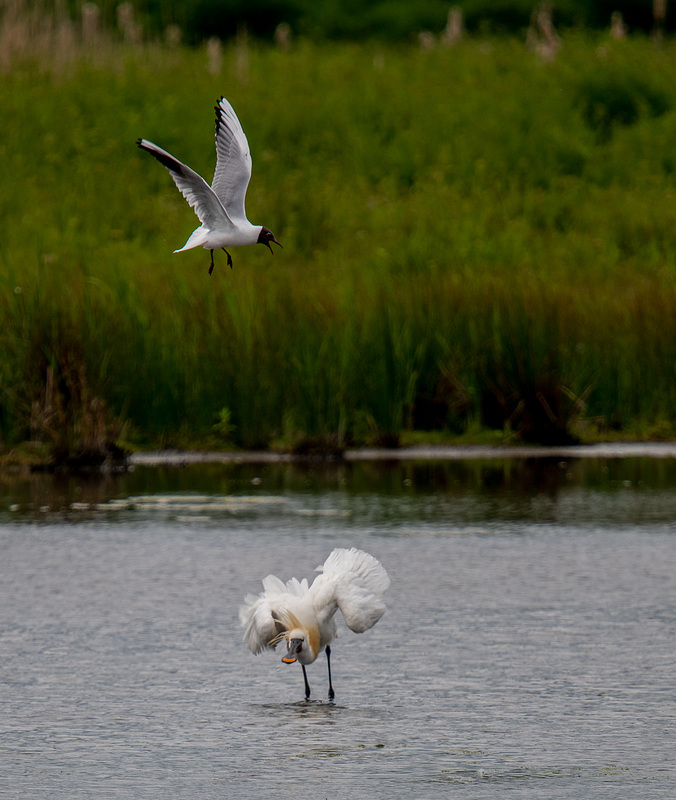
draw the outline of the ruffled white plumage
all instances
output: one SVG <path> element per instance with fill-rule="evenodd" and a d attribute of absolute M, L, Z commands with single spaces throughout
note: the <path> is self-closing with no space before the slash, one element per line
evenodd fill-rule
<path fill-rule="evenodd" d="M 361 633 L 371 628 L 385 613 L 386 607 L 382 598 L 390 583 L 388 575 L 378 560 L 366 552 L 353 548 L 349 550 L 336 548 L 318 570 L 323 572 L 313 583 L 313 588 L 323 577 L 325 585 L 323 590 L 341 611 L 347 625 L 354 632 Z"/>
<path fill-rule="evenodd" d="M 350 630 L 359 633 L 369 630 L 387 610 L 382 598 L 390 583 L 387 573 L 378 560 L 369 554 L 355 548 L 348 549 L 335 549 L 318 569 L 322 574 L 318 575 L 309 588 L 307 579 L 300 581 L 294 578 L 285 583 L 271 574 L 263 580 L 264 591 L 258 596 L 248 595 L 240 609 L 240 620 L 245 629 L 244 640 L 251 651 L 256 654 L 265 649 L 273 649 L 290 627 L 297 622 L 305 628 L 318 630 L 319 644 L 312 660 L 337 636 L 335 613 L 339 608 Z"/>
<path fill-rule="evenodd" d="M 279 636 L 286 628 L 281 620 L 296 608 L 297 610 L 298 602 L 308 590 L 308 582 L 306 578 L 299 582 L 295 577 L 285 583 L 273 575 L 268 575 L 263 580 L 264 591 L 258 596 L 250 594 L 245 597 L 245 602 L 240 608 L 240 621 L 246 628 L 244 639 L 249 649 L 255 654 L 269 648 L 273 649 L 279 640 Z"/>

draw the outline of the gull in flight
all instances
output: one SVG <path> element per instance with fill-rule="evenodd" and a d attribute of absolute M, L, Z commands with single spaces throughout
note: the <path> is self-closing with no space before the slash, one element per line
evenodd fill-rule
<path fill-rule="evenodd" d="M 299 582 L 295 577 L 285 583 L 271 574 L 263 579 L 264 591 L 258 596 L 249 594 L 240 608 L 240 622 L 245 629 L 244 640 L 254 655 L 266 649 L 274 649 L 282 641 L 287 649 L 281 661 L 287 664 L 298 662 L 302 665 L 305 688 L 305 698 L 309 699 L 311 692 L 306 673 L 306 665 L 313 663 L 322 651 L 326 652 L 329 684 L 328 700 L 333 700 L 335 695 L 331 679 L 330 644 L 337 636 L 336 610 L 340 609 L 347 625 L 353 632 L 360 633 L 369 629 L 379 620 L 386 610 L 382 597 L 391 582 L 384 568 L 376 558 L 360 549 L 333 549 L 322 566 L 316 568 L 319 573 L 310 587 L 306 578 Z"/>
<path fill-rule="evenodd" d="M 232 269 L 232 258 L 226 248 L 260 243 L 268 247 L 274 255 L 271 243 L 281 245 L 267 227 L 252 225 L 246 217 L 245 206 L 245 197 L 252 170 L 252 163 L 248 142 L 237 115 L 226 98 L 222 97 L 216 107 L 216 145 L 217 159 L 213 182 L 211 188 L 201 176 L 166 151 L 146 139 L 137 139 L 137 146 L 153 155 L 169 172 L 180 192 L 195 212 L 201 224 L 191 235 L 185 245 L 174 252 L 180 252 L 201 246 L 210 251 L 211 259 L 209 274 L 214 270 L 213 250 L 223 249 L 227 256 L 227 263 Z"/>

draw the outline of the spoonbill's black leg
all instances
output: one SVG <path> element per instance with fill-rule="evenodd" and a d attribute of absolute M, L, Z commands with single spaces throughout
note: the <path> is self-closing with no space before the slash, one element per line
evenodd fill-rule
<path fill-rule="evenodd" d="M 228 251 L 224 248 L 222 248 L 225 253 L 226 253 L 227 257 L 227 263 L 228 265 L 232 270 L 233 264 L 231 256 Z"/>
<path fill-rule="evenodd" d="M 302 667 L 304 679 L 305 687 L 305 696 L 306 700 L 309 700 L 310 696 L 310 692 L 311 692 L 306 673 L 305 666 L 306 665 L 301 665 Z"/>
<path fill-rule="evenodd" d="M 214 268 L 213 250 L 210 250 L 211 261 L 209 269 L 209 274 L 211 275 Z"/>
<path fill-rule="evenodd" d="M 330 656 L 331 650 L 328 644 L 325 649 L 327 660 L 328 674 L 329 686 L 329 690 L 328 694 L 329 700 L 333 701 L 335 696 L 334 690 L 332 684 L 331 671 L 330 660 Z"/>

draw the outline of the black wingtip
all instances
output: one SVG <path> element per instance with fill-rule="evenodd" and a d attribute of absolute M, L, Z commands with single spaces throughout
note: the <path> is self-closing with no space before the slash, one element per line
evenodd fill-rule
<path fill-rule="evenodd" d="M 155 145 L 147 146 L 142 139 L 138 139 L 137 144 L 139 147 L 150 154 L 172 173 L 179 175 L 185 175 L 185 166 L 170 154 L 162 150 Z"/>
<path fill-rule="evenodd" d="M 219 128 L 222 123 L 223 125 L 223 110 L 220 105 L 221 102 L 226 99 L 224 95 L 221 95 L 218 104 L 214 106 L 214 110 L 216 114 L 216 132 L 218 133 Z M 225 123 L 227 127 L 227 120 Z"/>

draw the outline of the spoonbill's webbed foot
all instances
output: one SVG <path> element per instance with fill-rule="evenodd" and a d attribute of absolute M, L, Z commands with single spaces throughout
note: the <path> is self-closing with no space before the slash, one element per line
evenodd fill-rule
<path fill-rule="evenodd" d="M 225 253 L 226 253 L 227 257 L 227 263 L 228 265 L 232 270 L 233 264 L 231 256 L 228 251 L 224 248 L 222 248 Z"/>
<path fill-rule="evenodd" d="M 210 250 L 211 261 L 210 266 L 208 271 L 210 276 L 212 274 L 214 267 L 213 250 Z"/>
<path fill-rule="evenodd" d="M 305 699 L 308 700 L 310 699 L 310 694 L 311 692 L 307 677 L 306 670 L 304 665 L 301 665 L 302 667 L 305 686 Z"/>
<path fill-rule="evenodd" d="M 334 690 L 332 684 L 331 672 L 330 659 L 331 650 L 328 644 L 325 649 L 327 660 L 328 673 L 329 687 L 328 696 L 330 701 L 334 701 L 335 695 Z"/>

